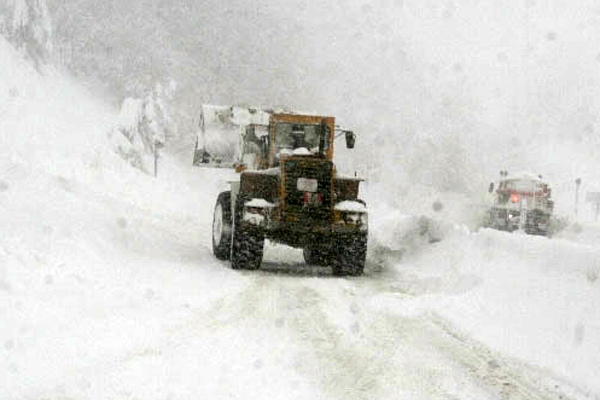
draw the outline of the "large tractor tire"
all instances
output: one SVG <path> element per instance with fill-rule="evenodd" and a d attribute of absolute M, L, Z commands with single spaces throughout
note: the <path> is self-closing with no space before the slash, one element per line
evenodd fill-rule
<path fill-rule="evenodd" d="M 242 229 L 239 222 L 241 221 L 243 209 L 243 200 L 239 198 L 236 207 L 235 218 L 232 241 L 231 252 L 232 269 L 247 269 L 254 270 L 259 268 L 261 264 L 263 256 L 264 240 L 264 234 L 257 229 Z"/>
<path fill-rule="evenodd" d="M 331 265 L 333 260 L 332 253 L 332 249 L 327 246 L 312 246 L 303 249 L 303 255 L 306 263 L 309 264 L 319 266 L 324 266 Z"/>
<path fill-rule="evenodd" d="M 333 274 L 337 276 L 359 276 L 363 274 L 364 268 L 366 262 L 367 242 L 367 234 L 357 234 L 347 238 L 339 238 L 335 244 L 335 258 L 333 261 Z"/>
<path fill-rule="evenodd" d="M 212 230 L 212 238 L 213 252 L 216 257 L 221 260 L 229 260 L 231 251 L 232 233 L 231 197 L 231 193 L 227 191 L 219 194 L 214 208 Z"/>

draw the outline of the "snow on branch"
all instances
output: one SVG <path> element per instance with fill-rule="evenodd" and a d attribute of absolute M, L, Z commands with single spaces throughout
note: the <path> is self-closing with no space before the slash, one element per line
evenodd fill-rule
<path fill-rule="evenodd" d="M 151 92 L 142 98 L 126 98 L 123 102 L 119 116 L 110 134 L 118 153 L 133 166 L 145 172 L 149 172 L 149 166 L 157 150 L 165 145 L 167 138 L 172 137 L 172 133 L 175 129 L 175 124 L 170 114 L 167 104 L 175 87 L 172 83 L 166 91 L 161 85 L 157 84 L 155 90 Z"/>

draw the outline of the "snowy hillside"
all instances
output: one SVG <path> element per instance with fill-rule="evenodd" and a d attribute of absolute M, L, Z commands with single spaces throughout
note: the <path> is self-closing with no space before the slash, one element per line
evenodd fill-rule
<path fill-rule="evenodd" d="M 598 225 L 584 225 L 582 232 L 568 231 L 556 239 L 524 237 L 486 230 L 470 232 L 456 215 L 452 200 L 426 218 L 416 200 L 402 208 L 376 202 L 379 185 L 367 185 L 372 210 L 369 264 L 365 276 L 354 279 L 333 278 L 329 269 L 304 266 L 300 252 L 269 244 L 261 271 L 235 271 L 212 256 L 210 230 L 214 200 L 228 172 L 192 168 L 164 155 L 156 179 L 133 169 L 116 154 L 107 134 L 117 114 L 98 103 L 72 81 L 51 70 L 40 76 L 0 37 L 0 327 L 0 399 L 184 399 L 197 398 L 446 399 L 450 398 L 599 399 L 600 387 L 595 373 L 600 365 L 600 255 Z"/>

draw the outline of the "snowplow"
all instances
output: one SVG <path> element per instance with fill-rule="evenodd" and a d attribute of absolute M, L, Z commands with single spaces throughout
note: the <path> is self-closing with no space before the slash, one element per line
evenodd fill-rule
<path fill-rule="evenodd" d="M 363 273 L 366 256 L 368 232 L 368 215 L 366 203 L 358 197 L 361 178 L 339 174 L 333 161 L 335 137 L 345 136 L 347 148 L 354 148 L 355 136 L 352 131 L 336 127 L 334 117 L 292 113 L 288 111 L 230 106 L 206 106 L 202 108 L 194 158 L 194 165 L 235 168 L 237 179 L 228 182 L 228 189 L 218 195 L 214 209 L 212 231 L 212 246 L 214 255 L 221 260 L 230 260 L 233 269 L 258 269 L 261 265 L 265 239 L 302 249 L 306 263 L 319 266 L 331 266 L 334 274 L 357 276 Z"/>
<path fill-rule="evenodd" d="M 526 173 L 517 175 L 513 177 L 508 177 L 508 171 L 501 171 L 501 178 L 498 183 L 497 188 L 494 192 L 494 182 L 490 183 L 489 192 L 492 196 L 492 205 L 489 211 L 489 226 L 494 229 L 510 231 L 522 230 L 529 234 L 548 236 L 550 220 L 553 211 L 554 203 L 551 197 L 551 190 L 547 182 L 543 181 L 541 176 Z"/>

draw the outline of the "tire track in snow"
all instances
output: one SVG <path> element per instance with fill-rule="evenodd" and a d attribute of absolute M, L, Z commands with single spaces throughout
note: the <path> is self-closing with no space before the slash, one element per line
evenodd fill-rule
<path fill-rule="evenodd" d="M 355 290 L 343 290 L 344 286 L 354 288 L 354 282 L 345 280 L 334 281 L 326 280 L 327 291 L 321 291 L 313 285 L 296 285 L 285 288 L 290 295 L 283 299 L 275 296 L 277 302 L 290 311 L 287 325 L 305 349 L 300 357 L 309 357 L 310 361 L 299 362 L 296 368 L 319 383 L 327 397 L 360 398 L 386 397 L 398 392 L 406 394 L 425 395 L 429 398 L 465 398 L 465 392 L 483 394 L 484 398 L 519 399 L 588 399 L 593 397 L 547 371 L 542 371 L 517 361 L 508 359 L 494 353 L 488 348 L 464 335 L 459 334 L 449 323 L 439 316 L 429 314 L 414 318 L 400 317 L 372 311 L 354 312 L 355 323 L 363 327 L 360 334 L 350 331 L 332 320 L 324 309 L 331 300 L 341 293 L 346 298 L 348 307 L 356 301 L 350 294 Z M 260 277 L 262 290 L 281 286 L 281 280 Z M 293 299 L 302 299 L 302 303 L 293 303 Z M 260 307 L 253 310 L 259 313 Z M 440 374 L 440 368 L 446 372 Z"/>
<path fill-rule="evenodd" d="M 502 399 L 556 399 L 560 400 L 575 399 L 597 399 L 598 397 L 581 390 L 566 380 L 557 376 L 549 370 L 535 367 L 522 362 L 495 354 L 487 347 L 455 329 L 447 320 L 436 314 L 429 314 L 427 318 L 434 330 L 438 331 L 438 340 L 434 343 L 440 350 L 440 352 L 461 365 L 476 379 L 480 380 Z"/>
<path fill-rule="evenodd" d="M 217 396 L 226 393 L 218 385 L 233 383 L 230 393 L 232 398 L 241 398 L 243 387 L 259 388 L 260 392 L 248 394 L 247 398 L 258 398 L 264 394 L 281 395 L 282 386 L 289 394 L 289 398 L 306 398 L 303 393 L 319 393 L 315 398 L 332 399 L 414 398 L 443 399 L 593 399 L 549 373 L 497 355 L 481 344 L 460 333 L 440 316 L 433 314 L 405 317 L 371 306 L 369 300 L 383 289 L 377 276 L 349 279 L 279 275 L 257 271 L 244 271 L 236 274 L 246 283 L 233 292 L 227 291 L 176 323 L 167 325 L 154 342 L 131 348 L 116 359 L 97 365 L 111 374 L 108 368 L 131 373 L 142 365 L 163 365 L 170 368 L 186 368 L 186 374 L 193 375 L 204 363 L 212 368 L 209 374 L 198 379 L 213 380 L 212 384 L 193 384 L 200 394 Z"/>
<path fill-rule="evenodd" d="M 224 325 L 238 325 L 242 332 L 253 320 L 264 321 L 273 319 L 283 321 L 279 326 L 285 328 L 286 336 L 291 336 L 293 368 L 303 376 L 309 384 L 318 387 L 323 398 L 365 399 L 406 397 L 419 398 L 460 398 L 460 392 L 446 382 L 435 361 L 422 349 L 405 344 L 411 336 L 418 337 L 422 334 L 422 321 L 406 319 L 399 330 L 395 323 L 391 324 L 379 315 L 366 318 L 360 315 L 360 307 L 354 306 L 359 299 L 355 298 L 353 284 L 347 280 L 280 278 L 253 273 L 253 284 L 235 297 L 222 302 L 212 311 L 222 316 L 215 315 L 211 327 L 217 330 Z M 474 385 L 470 385 L 469 392 L 478 394 L 472 398 L 480 398 L 483 393 Z M 335 319 L 336 306 L 344 321 Z M 272 347 L 281 349 L 281 343 L 274 343 Z M 437 384 L 431 384 L 432 378 Z M 265 326 L 265 333 L 270 328 Z"/>

